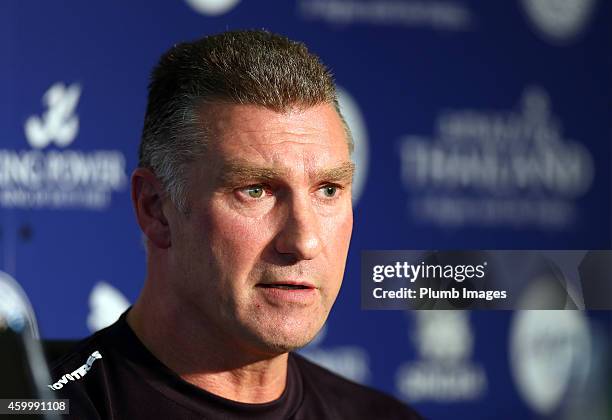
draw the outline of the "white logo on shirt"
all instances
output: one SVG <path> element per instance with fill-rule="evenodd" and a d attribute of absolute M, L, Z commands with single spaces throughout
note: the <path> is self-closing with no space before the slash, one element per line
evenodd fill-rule
<path fill-rule="evenodd" d="M 68 381 L 74 381 L 83 377 L 92 367 L 94 361 L 102 358 L 101 354 L 96 350 L 89 356 L 85 364 L 81 366 L 72 372 L 68 374 L 64 374 L 57 382 L 47 386 L 53 390 L 57 390 L 62 389 L 64 385 L 68 383 Z"/>

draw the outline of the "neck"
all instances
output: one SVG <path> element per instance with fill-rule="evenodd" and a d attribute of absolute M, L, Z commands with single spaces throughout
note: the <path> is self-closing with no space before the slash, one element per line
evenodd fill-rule
<path fill-rule="evenodd" d="M 240 351 L 236 344 L 216 335 L 196 316 L 191 316 L 188 308 L 176 304 L 165 294 L 163 301 L 154 297 L 160 295 L 149 291 L 145 283 L 145 288 L 135 304 L 127 315 L 127 322 L 140 340 L 155 357 L 186 381 L 198 387 L 221 397 L 235 401 L 247 403 L 265 403 L 279 398 L 285 389 L 287 373 L 287 353 L 276 355 L 266 355 L 245 351 Z"/>

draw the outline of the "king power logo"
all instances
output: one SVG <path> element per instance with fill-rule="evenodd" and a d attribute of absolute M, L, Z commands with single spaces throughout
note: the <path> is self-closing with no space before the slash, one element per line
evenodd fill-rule
<path fill-rule="evenodd" d="M 0 149 L 0 208 L 75 208 L 97 210 L 105 209 L 110 205 L 112 192 L 122 191 L 128 182 L 125 167 L 126 158 L 119 150 L 100 150 L 84 151 L 68 148 L 77 138 L 80 126 L 77 110 L 82 91 L 81 86 L 77 84 L 67 85 L 61 82 L 56 82 L 44 94 L 41 101 L 46 109 L 39 115 L 33 114 L 27 118 L 24 125 L 25 137 L 31 148 L 22 150 Z"/>
<path fill-rule="evenodd" d="M 26 137 L 30 145 L 34 148 L 41 149 L 53 142 L 59 147 L 65 147 L 72 143 L 78 133 L 79 123 L 78 116 L 74 114 L 81 92 L 81 87 L 77 84 L 67 87 L 60 83 L 56 83 L 47 91 L 43 97 L 43 102 L 48 108 L 42 117 L 34 116 L 29 117 L 25 125 L 25 131 Z"/>

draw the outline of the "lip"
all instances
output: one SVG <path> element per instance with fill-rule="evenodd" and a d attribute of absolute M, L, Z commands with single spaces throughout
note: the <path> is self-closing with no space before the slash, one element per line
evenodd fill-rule
<path fill-rule="evenodd" d="M 286 281 L 282 280 L 284 281 L 269 281 L 260 283 L 255 286 L 260 287 L 272 287 L 276 285 L 284 285 L 297 286 L 301 286 L 308 289 L 314 289 L 316 288 L 312 283 L 303 281 Z M 303 289 L 295 289 L 298 290 L 305 290 Z"/>
<path fill-rule="evenodd" d="M 317 289 L 312 283 L 299 281 L 273 281 L 257 284 L 256 287 L 267 302 L 276 306 L 286 304 L 293 304 L 303 306 L 307 306 L 315 302 L 317 294 Z M 298 289 L 287 289 L 275 288 L 276 285 L 284 285 L 301 286 L 304 288 Z"/>

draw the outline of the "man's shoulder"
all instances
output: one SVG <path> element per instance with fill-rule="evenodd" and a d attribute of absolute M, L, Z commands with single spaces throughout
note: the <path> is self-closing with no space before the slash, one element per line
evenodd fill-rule
<path fill-rule="evenodd" d="M 51 369 L 51 382 L 48 386 L 55 394 L 56 398 L 68 398 L 70 402 L 70 418 L 85 418 L 89 419 L 104 418 L 107 414 L 107 405 L 109 391 L 107 380 L 107 360 L 112 352 L 112 343 L 117 323 L 99 331 L 75 344 L 68 353 L 53 362 Z"/>
<path fill-rule="evenodd" d="M 357 414 L 356 418 L 363 418 L 368 413 L 377 416 L 372 418 L 397 419 L 423 419 L 420 415 L 410 407 L 391 396 L 382 392 L 347 379 L 295 353 L 291 353 L 303 379 L 306 394 L 313 393 L 328 401 L 344 415 L 349 411 Z"/>

